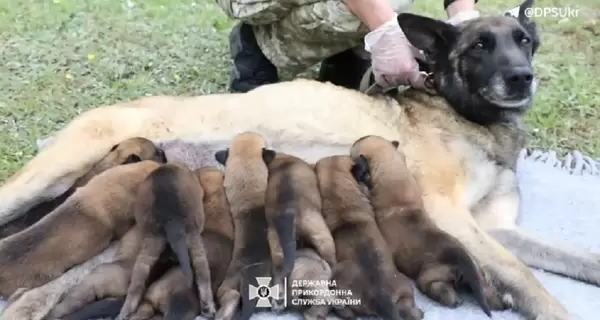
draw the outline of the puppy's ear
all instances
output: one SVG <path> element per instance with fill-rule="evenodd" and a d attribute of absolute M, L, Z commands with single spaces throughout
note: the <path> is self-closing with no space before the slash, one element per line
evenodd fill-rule
<path fill-rule="evenodd" d="M 455 42 L 458 36 L 459 31 L 456 27 L 443 21 L 419 15 L 408 13 L 403 13 L 398 15 L 397 19 L 400 26 L 410 43 L 418 49 L 423 51 L 427 59 L 433 62 L 438 61 L 441 52 L 448 50 Z"/>
<path fill-rule="evenodd" d="M 399 147 L 399 141 L 396 140 L 392 140 L 391 143 L 396 149 Z"/>
<path fill-rule="evenodd" d="M 221 165 L 225 165 L 226 162 L 228 157 L 228 150 L 230 149 L 223 149 L 225 150 L 220 150 L 215 153 L 215 157 L 216 161 L 220 163 Z"/>
<path fill-rule="evenodd" d="M 368 160 L 360 153 L 359 157 L 354 159 L 354 164 L 351 170 L 352 174 L 357 182 L 362 183 L 369 185 L 370 183 L 370 170 Z"/>
<path fill-rule="evenodd" d="M 108 151 L 111 152 L 115 151 L 118 146 L 119 146 L 119 144 L 115 144 L 117 145 L 112 146 L 110 150 Z"/>
<path fill-rule="evenodd" d="M 540 45 L 540 41 L 537 29 L 535 22 L 531 20 L 525 12 L 527 10 L 531 8 L 535 0 L 526 0 L 519 6 L 519 15 L 517 19 L 521 25 L 525 28 L 531 37 L 532 47 L 532 55 L 534 55 L 538 49 Z"/>
<path fill-rule="evenodd" d="M 273 150 L 265 148 L 262 148 L 262 157 L 265 163 L 265 164 L 269 165 L 274 159 L 276 155 L 276 152 Z"/>
<path fill-rule="evenodd" d="M 163 149 L 160 148 L 156 148 L 156 157 L 158 158 L 158 162 L 164 164 L 168 162 L 168 160 L 166 156 L 166 154 Z"/>
<path fill-rule="evenodd" d="M 134 154 L 130 154 L 125 160 L 123 163 L 123 164 L 127 164 L 136 163 L 142 161 L 142 160 L 138 155 Z"/>

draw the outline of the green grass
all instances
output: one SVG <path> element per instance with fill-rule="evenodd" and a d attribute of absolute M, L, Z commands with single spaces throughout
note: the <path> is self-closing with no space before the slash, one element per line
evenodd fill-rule
<path fill-rule="evenodd" d="M 77 114 L 94 107 L 156 94 L 195 95 L 226 90 L 230 66 L 227 38 L 230 28 L 234 25 L 211 0 L 99 0 L 89 1 L 67 0 L 0 0 L 0 182 L 4 180 L 33 156 L 36 150 L 36 140 L 60 128 Z M 566 151 L 577 149 L 594 156 L 600 156 L 600 21 L 600 3 L 596 0 L 573 0 L 568 6 L 580 8 L 580 16 L 570 20 L 549 17 L 537 19 L 542 31 L 542 46 L 535 62 L 540 81 L 540 88 L 534 108 L 526 119 L 531 132 L 530 146 Z M 444 17 L 440 0 L 417 0 L 413 12 L 426 13 L 439 18 Z M 483 0 L 477 7 L 485 12 L 494 12 L 518 5 L 519 1 Z M 538 0 L 536 6 L 556 6 L 565 1 Z"/>

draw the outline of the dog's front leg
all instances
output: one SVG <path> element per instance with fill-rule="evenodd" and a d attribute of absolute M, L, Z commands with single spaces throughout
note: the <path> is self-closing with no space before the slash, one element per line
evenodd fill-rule
<path fill-rule="evenodd" d="M 556 298 L 551 295 L 534 276 L 530 269 L 499 243 L 487 234 L 476 222 L 467 208 L 457 204 L 457 201 L 434 195 L 425 198 L 426 209 L 439 227 L 461 241 L 483 269 L 488 279 L 503 295 L 503 299 L 517 311 L 528 319 L 541 320 L 567 320 L 572 318 L 567 311 Z"/>

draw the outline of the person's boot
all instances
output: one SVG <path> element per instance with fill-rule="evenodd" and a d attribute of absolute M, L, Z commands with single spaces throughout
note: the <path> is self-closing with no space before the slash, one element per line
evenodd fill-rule
<path fill-rule="evenodd" d="M 361 79 L 370 66 L 370 60 L 359 56 L 353 49 L 349 49 L 334 55 L 322 61 L 317 80 L 324 82 L 328 81 L 334 84 L 358 91 Z"/>
<path fill-rule="evenodd" d="M 230 81 L 230 92 L 244 93 L 262 85 L 279 82 L 277 68 L 265 57 L 257 43 L 251 25 L 241 22 L 232 29 L 229 37 L 230 51 L 233 64 Z"/>

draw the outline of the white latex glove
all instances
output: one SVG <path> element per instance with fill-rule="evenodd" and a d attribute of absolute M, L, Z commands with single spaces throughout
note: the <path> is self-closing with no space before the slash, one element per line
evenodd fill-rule
<path fill-rule="evenodd" d="M 479 17 L 480 15 L 479 11 L 474 10 L 472 11 L 465 11 L 459 12 L 445 22 L 454 25 L 456 25 L 468 20 L 474 19 Z"/>
<path fill-rule="evenodd" d="M 371 61 L 373 74 L 376 82 L 384 88 L 397 87 L 401 85 L 409 85 L 416 88 L 424 88 L 425 75 L 420 73 L 418 68 L 418 64 L 414 56 L 409 42 L 400 27 L 396 16 L 378 28 L 372 31 L 365 36 L 365 50 L 371 53 Z"/>

